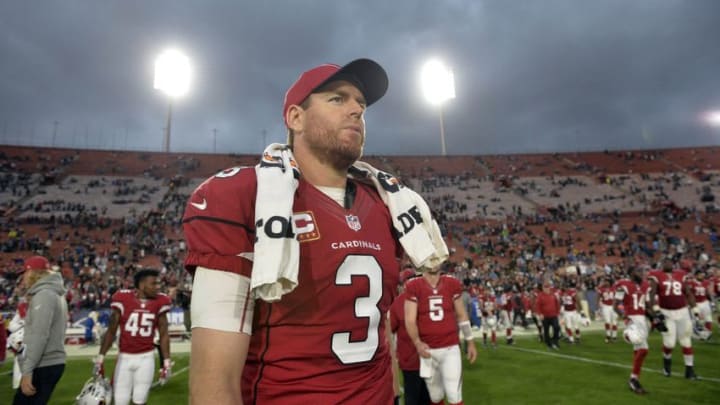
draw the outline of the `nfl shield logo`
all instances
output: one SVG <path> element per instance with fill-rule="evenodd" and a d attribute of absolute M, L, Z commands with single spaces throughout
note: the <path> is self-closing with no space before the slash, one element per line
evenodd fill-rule
<path fill-rule="evenodd" d="M 346 221 L 350 229 L 351 229 L 357 232 L 361 229 L 361 225 L 358 217 L 354 215 L 346 215 Z"/>

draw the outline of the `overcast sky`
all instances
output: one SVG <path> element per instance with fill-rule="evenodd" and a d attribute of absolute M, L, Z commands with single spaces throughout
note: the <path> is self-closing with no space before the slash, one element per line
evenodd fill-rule
<path fill-rule="evenodd" d="M 0 0 L 0 144 L 51 145 L 73 147 L 161 150 L 168 100 L 152 88 L 154 58 L 167 46 L 183 49 L 192 60 L 195 78 L 189 96 L 175 103 L 171 151 L 213 152 L 213 129 L 217 130 L 217 152 L 258 153 L 266 142 L 285 140 L 280 104 L 287 88 L 301 72 L 326 61 L 341 64 L 360 57 L 370 57 L 385 67 L 391 80 L 387 95 L 367 112 L 367 154 L 440 154 L 438 111 L 423 101 L 419 84 L 419 68 L 426 59 L 437 56 L 454 69 L 457 97 L 444 106 L 448 154 L 482 154 L 669 147 L 720 144 L 720 128 L 711 128 L 698 117 L 705 111 L 720 108 L 720 0 L 285 0 L 245 1 L 233 0 Z"/>

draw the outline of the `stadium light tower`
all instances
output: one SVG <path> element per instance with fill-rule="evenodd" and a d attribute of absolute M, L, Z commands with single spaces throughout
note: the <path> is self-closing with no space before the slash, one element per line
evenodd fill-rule
<path fill-rule="evenodd" d="M 452 70 L 444 65 L 441 61 L 435 60 L 431 60 L 424 65 L 421 72 L 421 81 L 424 95 L 426 99 L 430 104 L 438 106 L 440 121 L 440 131 L 442 151 L 443 156 L 447 156 L 443 116 L 443 104 L 448 100 L 455 98 L 455 89 L 454 76 Z"/>
<path fill-rule="evenodd" d="M 179 51 L 174 49 L 170 49 L 163 52 L 156 58 L 155 65 L 154 88 L 163 92 L 168 98 L 169 102 L 166 127 L 163 146 L 164 152 L 169 152 L 170 148 L 172 114 L 173 100 L 187 94 L 190 85 L 191 71 L 189 58 Z"/>

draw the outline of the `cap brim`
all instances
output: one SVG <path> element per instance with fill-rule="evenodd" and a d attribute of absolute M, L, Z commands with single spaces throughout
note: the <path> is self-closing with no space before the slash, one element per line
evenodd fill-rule
<path fill-rule="evenodd" d="M 379 64 L 372 60 L 368 59 L 358 59 L 349 63 L 342 67 L 325 81 L 318 88 L 343 77 L 349 75 L 353 77 L 358 81 L 362 88 L 360 89 L 363 93 L 367 106 L 371 105 L 383 97 L 387 90 L 389 82 L 388 77 L 385 71 Z"/>

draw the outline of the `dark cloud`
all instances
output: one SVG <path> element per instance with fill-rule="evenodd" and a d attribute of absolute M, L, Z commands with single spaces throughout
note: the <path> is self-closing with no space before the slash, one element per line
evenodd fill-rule
<path fill-rule="evenodd" d="M 333 1 L 292 1 L 240 2 L 228 0 L 190 1 L 76 1 L 49 2 L 4 0 L 0 4 L 0 142 L 49 145 L 55 132 L 55 145 L 159 150 L 168 102 L 152 88 L 153 57 L 166 46 L 175 45 L 185 50 L 193 60 L 196 79 L 190 96 L 174 104 L 173 150 L 212 152 L 214 128 L 217 132 L 217 150 L 247 153 L 259 151 L 264 141 L 284 140 L 280 109 L 284 92 L 300 72 L 322 62 L 343 63 L 357 57 L 372 57 L 385 66 L 392 84 L 386 97 L 368 111 L 368 154 L 434 154 L 440 151 L 438 111 L 427 105 L 420 96 L 418 74 L 421 63 L 431 56 L 441 57 L 455 69 L 458 96 L 443 108 L 450 154 L 648 148 L 718 144 L 720 130 L 705 127 L 697 117 L 704 110 L 720 107 L 720 46 L 720 1 L 624 0 L 583 1 L 561 0 Z"/>

